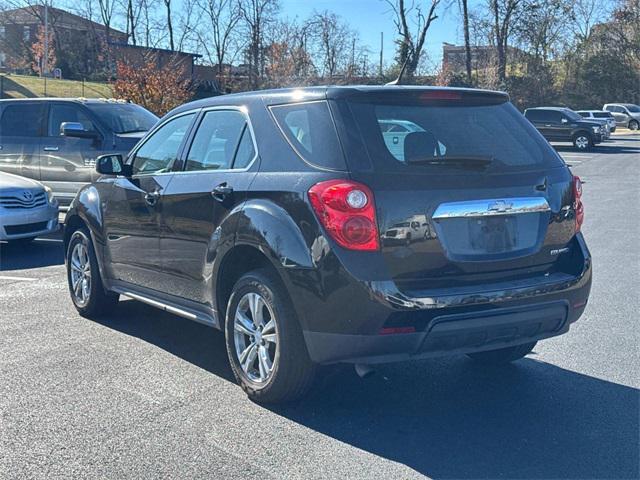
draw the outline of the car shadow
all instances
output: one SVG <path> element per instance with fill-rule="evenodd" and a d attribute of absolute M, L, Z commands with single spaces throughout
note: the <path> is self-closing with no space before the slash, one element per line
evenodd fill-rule
<path fill-rule="evenodd" d="M 37 239 L 30 243 L 26 244 L 0 242 L 0 271 L 7 271 L 31 269 L 64 264 L 63 242 L 59 240 L 50 238 L 43 239 Z"/>
<path fill-rule="evenodd" d="M 567 370 L 535 359 L 535 352 L 531 357 L 504 367 L 481 366 L 462 356 L 381 366 L 373 377 L 362 379 L 356 376 L 352 366 L 326 367 L 308 397 L 296 403 L 264 408 L 339 441 L 409 467 L 433 478 L 638 478 L 640 394 L 637 389 Z M 234 381 L 227 359 L 224 340 L 221 332 L 134 301 L 122 301 L 116 313 L 99 321 L 106 326 L 149 342 L 228 381 Z"/>

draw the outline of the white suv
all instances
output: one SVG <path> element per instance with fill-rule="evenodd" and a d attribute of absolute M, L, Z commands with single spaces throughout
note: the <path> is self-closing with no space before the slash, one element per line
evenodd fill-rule
<path fill-rule="evenodd" d="M 611 112 L 615 119 L 618 126 L 629 128 L 631 130 L 637 131 L 640 127 L 640 106 L 634 104 L 622 103 L 614 103 L 612 104 L 604 104 L 603 110 Z"/>

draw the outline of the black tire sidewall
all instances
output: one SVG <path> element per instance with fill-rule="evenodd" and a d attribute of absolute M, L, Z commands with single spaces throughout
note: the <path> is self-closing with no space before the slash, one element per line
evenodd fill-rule
<path fill-rule="evenodd" d="M 630 130 L 637 131 L 640 127 L 640 122 L 637 121 L 637 120 L 633 120 L 629 122 L 629 126 L 628 124 Z M 635 125 L 636 128 L 635 129 L 631 126 Z"/>

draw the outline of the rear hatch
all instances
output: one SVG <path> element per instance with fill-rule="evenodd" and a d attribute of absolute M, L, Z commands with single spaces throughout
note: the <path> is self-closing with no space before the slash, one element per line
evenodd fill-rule
<path fill-rule="evenodd" d="M 415 282 L 430 279 L 429 286 L 486 282 L 493 278 L 502 280 L 548 270 L 574 236 L 575 226 L 572 208 L 572 176 L 560 158 L 529 122 L 510 104 L 505 94 L 461 90 L 397 89 L 365 91 L 333 102 L 334 111 L 352 178 L 369 186 L 374 193 L 382 254 L 392 278 L 397 281 Z"/>

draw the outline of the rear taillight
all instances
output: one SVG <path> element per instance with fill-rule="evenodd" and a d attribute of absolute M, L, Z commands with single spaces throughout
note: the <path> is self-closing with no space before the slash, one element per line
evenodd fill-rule
<path fill-rule="evenodd" d="M 580 232 L 584 219 L 584 207 L 581 199 L 582 195 L 582 181 L 578 176 L 574 176 L 573 180 L 574 207 L 576 224 L 575 228 L 576 232 Z"/>
<path fill-rule="evenodd" d="M 331 180 L 315 184 L 308 192 L 311 204 L 318 218 L 331 237 L 342 247 L 353 250 L 371 251 L 379 249 L 378 231 L 376 222 L 374 198 L 370 189 L 362 184 L 347 180 Z"/>

